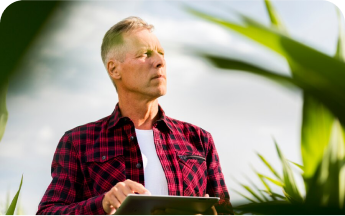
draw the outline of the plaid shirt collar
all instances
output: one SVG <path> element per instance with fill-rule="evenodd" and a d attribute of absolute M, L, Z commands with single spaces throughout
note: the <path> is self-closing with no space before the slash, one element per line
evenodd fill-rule
<path fill-rule="evenodd" d="M 109 119 L 108 127 L 108 131 L 109 130 L 114 127 L 114 128 L 121 125 L 122 124 L 120 123 L 131 119 L 127 117 L 122 116 L 119 106 L 119 104 L 117 103 L 114 110 Z M 164 128 L 168 129 L 168 131 L 169 133 L 173 131 L 170 121 L 167 116 L 166 117 L 164 110 L 160 107 L 162 106 L 158 105 L 158 115 L 161 117 L 156 121 L 157 125 L 157 128 L 160 129 L 164 130 Z"/>

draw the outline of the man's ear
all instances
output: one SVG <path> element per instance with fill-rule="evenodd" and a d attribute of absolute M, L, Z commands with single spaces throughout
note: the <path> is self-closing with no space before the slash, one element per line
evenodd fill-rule
<path fill-rule="evenodd" d="M 119 64 L 119 62 L 113 59 L 110 59 L 107 64 L 107 70 L 110 77 L 114 80 L 120 79 L 121 77 L 121 76 L 120 72 L 118 68 Z"/>

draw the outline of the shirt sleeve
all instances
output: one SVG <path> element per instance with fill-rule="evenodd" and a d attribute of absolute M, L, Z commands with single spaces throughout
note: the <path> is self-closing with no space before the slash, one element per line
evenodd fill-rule
<path fill-rule="evenodd" d="M 207 176 L 207 187 L 206 191 L 210 197 L 220 197 L 219 203 L 215 205 L 218 214 L 234 214 L 231 203 L 230 202 L 230 198 L 225 182 L 220 163 L 217 151 L 211 134 L 206 133 L 205 139 L 206 147 L 206 151 L 207 171 L 208 175 Z"/>
<path fill-rule="evenodd" d="M 82 215 L 105 214 L 102 205 L 104 194 L 90 198 L 86 200 L 82 200 L 81 193 L 80 191 L 83 187 L 83 176 L 80 169 L 80 163 L 78 159 L 78 156 L 72 144 L 70 134 L 66 133 L 65 134 L 60 141 L 55 152 L 51 168 L 52 180 L 45 193 L 39 205 L 37 214 L 60 214 L 58 215 L 67 214 Z"/>

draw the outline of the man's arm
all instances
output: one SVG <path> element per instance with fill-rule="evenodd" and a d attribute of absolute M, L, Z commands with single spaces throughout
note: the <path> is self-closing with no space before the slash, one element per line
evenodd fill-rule
<path fill-rule="evenodd" d="M 105 214 L 102 205 L 104 194 L 87 199 L 88 200 L 81 201 L 82 199 L 83 177 L 81 173 L 79 161 L 75 150 L 72 145 L 70 134 L 66 133 L 61 139 L 55 152 L 52 164 L 52 180 L 41 201 L 38 208 L 37 214 L 75 214 L 80 215 Z"/>
<path fill-rule="evenodd" d="M 220 197 L 220 200 L 217 205 L 215 205 L 218 214 L 234 214 L 230 201 L 230 197 L 226 186 L 219 159 L 217 151 L 215 147 L 212 135 L 206 132 L 204 139 L 206 149 L 207 175 L 207 186 L 206 193 L 211 197 Z"/>

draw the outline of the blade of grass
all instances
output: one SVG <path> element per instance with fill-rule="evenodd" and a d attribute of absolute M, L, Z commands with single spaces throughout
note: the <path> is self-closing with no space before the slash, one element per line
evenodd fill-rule
<path fill-rule="evenodd" d="M 303 201 L 303 199 L 298 189 L 294 179 L 293 173 L 289 164 L 285 158 L 278 145 L 276 141 L 274 139 L 274 141 L 278 155 L 281 161 L 283 168 L 283 176 L 284 188 L 283 186 L 284 191 L 288 194 L 287 198 L 291 198 L 290 201 L 290 202 L 295 203 L 302 203 Z"/>
<path fill-rule="evenodd" d="M 267 197 L 265 195 L 251 179 L 244 175 L 244 176 L 251 185 L 260 193 L 261 197 L 263 197 L 265 201 L 269 201 Z"/>
<path fill-rule="evenodd" d="M 270 195 L 270 196 L 274 196 L 274 197 L 286 200 L 286 196 L 285 198 L 284 196 L 270 191 L 262 190 L 264 192 Z"/>
<path fill-rule="evenodd" d="M 250 193 L 260 202 L 264 202 L 265 201 L 261 199 L 260 196 L 257 195 L 249 186 L 242 184 L 240 185 L 244 188 Z"/>
<path fill-rule="evenodd" d="M 270 170 L 278 179 L 282 181 L 283 180 L 282 178 L 278 173 L 270 164 L 261 154 L 257 153 L 257 154 L 259 157 L 263 162 Z"/>
<path fill-rule="evenodd" d="M 284 187 L 284 183 L 278 180 L 273 179 L 267 176 L 260 174 L 259 173 L 260 177 L 264 178 L 268 180 L 274 184 L 280 187 Z"/>
<path fill-rule="evenodd" d="M 345 30 L 343 26 L 342 20 L 341 13 L 337 7 L 338 23 L 338 34 L 337 49 L 335 54 L 335 58 L 336 58 L 342 61 L 345 61 Z"/>
<path fill-rule="evenodd" d="M 6 213 L 6 215 L 13 215 L 17 204 L 18 198 L 22 185 L 23 179 L 23 174 L 22 176 L 19 188 L 10 205 Z"/>
<path fill-rule="evenodd" d="M 278 14 L 274 8 L 270 0 L 264 0 L 265 4 L 272 26 L 273 26 L 284 32 L 286 32 L 286 30 Z"/>
<path fill-rule="evenodd" d="M 232 190 L 241 196 L 250 201 L 254 203 L 256 203 L 258 202 L 252 199 L 240 192 L 234 189 L 232 189 Z"/>
<path fill-rule="evenodd" d="M 292 161 L 288 160 L 289 162 L 293 164 L 299 168 L 300 168 L 303 172 L 304 168 L 303 166 Z"/>

